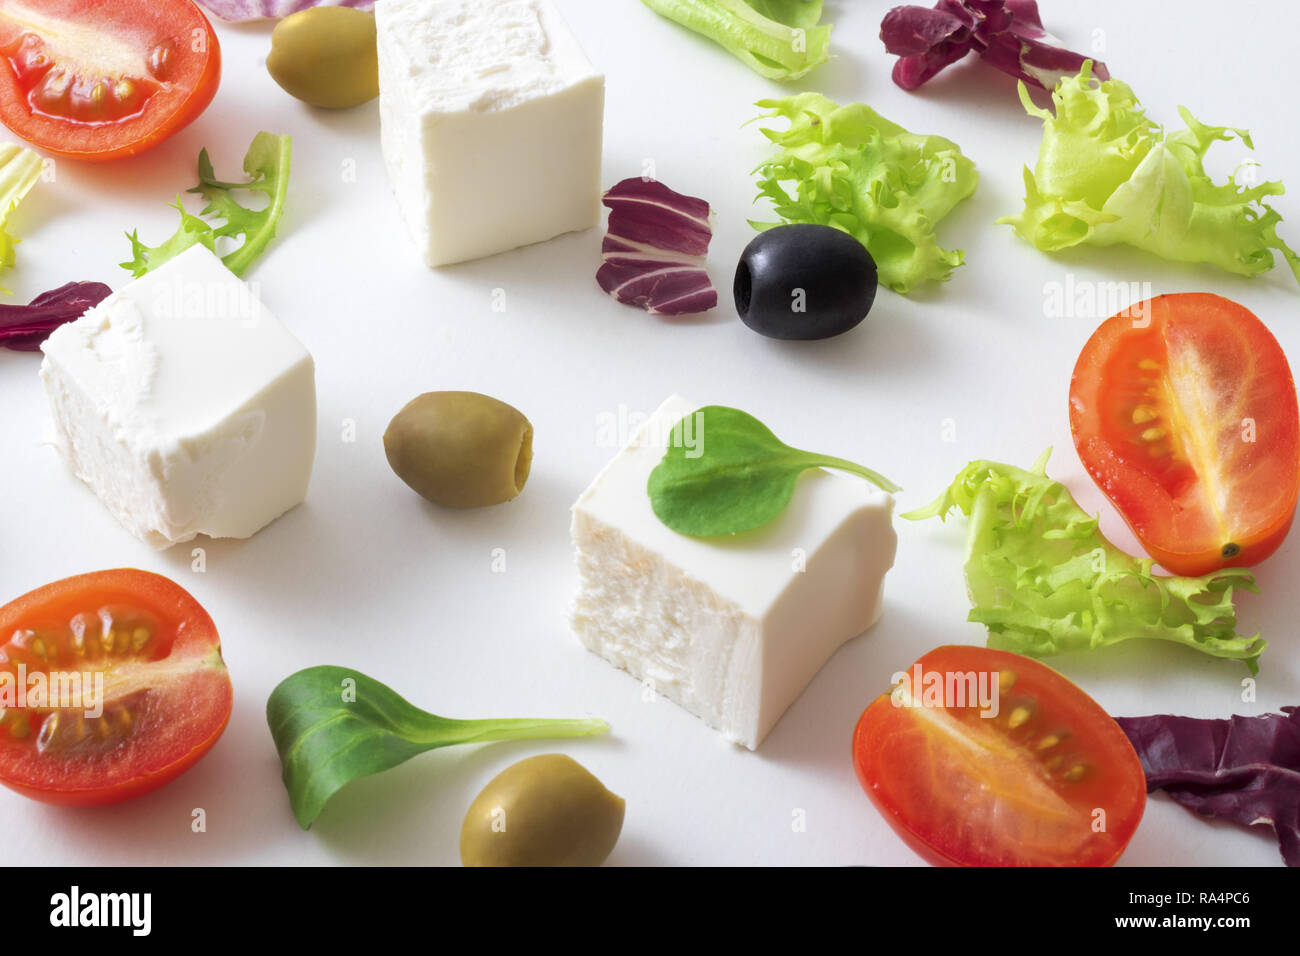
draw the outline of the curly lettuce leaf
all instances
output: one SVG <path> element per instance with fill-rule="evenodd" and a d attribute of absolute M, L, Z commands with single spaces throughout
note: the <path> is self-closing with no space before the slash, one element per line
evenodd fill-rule
<path fill-rule="evenodd" d="M 126 235 L 131 242 L 132 260 L 120 264 L 137 278 L 156 268 L 194 245 L 202 245 L 215 252 L 217 239 L 243 237 L 241 245 L 221 258 L 234 274 L 241 277 L 254 260 L 264 251 L 274 237 L 286 204 L 290 167 L 292 137 L 260 132 L 254 139 L 244 159 L 243 167 L 250 180 L 244 184 L 217 180 L 206 149 L 201 151 L 198 161 L 199 185 L 188 191 L 202 196 L 207 203 L 198 217 L 187 213 L 179 199 L 172 205 L 180 211 L 181 223 L 176 233 L 159 246 L 149 247 L 139 240 L 137 230 Z M 262 193 L 269 199 L 265 208 L 255 210 L 240 204 L 231 193 L 238 189 Z M 220 220 L 220 225 L 213 226 L 202 217 Z"/>
<path fill-rule="evenodd" d="M 829 58 L 830 25 L 819 25 L 822 12 L 822 0 L 641 0 L 651 10 L 714 41 L 761 75 L 775 80 L 792 80 L 800 78 Z"/>
<path fill-rule="evenodd" d="M 9 214 L 30 191 L 40 177 L 43 164 L 41 157 L 30 149 L 13 144 L 2 144 L 0 148 L 0 268 L 11 268 L 16 260 L 15 247 L 19 240 L 9 234 L 6 227 Z M 9 289 L 0 288 L 0 292 L 11 294 Z"/>
<path fill-rule="evenodd" d="M 1024 173 L 1026 192 L 1024 211 L 998 220 L 1043 251 L 1054 251 L 1085 243 L 1096 245 L 1128 244 L 1174 261 L 1210 263 L 1235 274 L 1252 276 L 1274 268 L 1274 249 L 1281 253 L 1300 283 L 1300 259 L 1275 232 L 1281 216 L 1262 199 L 1285 192 L 1280 181 L 1240 187 L 1231 180 L 1215 185 L 1203 168 L 1204 157 L 1212 143 L 1237 137 L 1247 148 L 1254 149 L 1247 130 L 1201 124 L 1183 106 L 1178 109 L 1187 128 L 1167 135 L 1148 117 L 1130 87 L 1118 80 L 1097 81 L 1086 62 L 1077 76 L 1062 79 L 1053 94 L 1055 113 L 1035 107 L 1023 82 L 1019 94 L 1027 112 L 1045 121 L 1037 167 Z"/>
<path fill-rule="evenodd" d="M 759 101 L 758 106 L 771 111 L 759 119 L 783 118 L 789 121 L 787 130 L 761 129 L 779 151 L 756 169 L 760 198 L 768 198 L 781 222 L 830 225 L 848 232 L 864 244 L 876 262 L 881 283 L 903 294 L 927 281 L 945 281 L 964 258 L 964 251 L 941 248 L 934 228 L 955 206 L 974 192 L 978 179 L 974 166 L 955 143 L 943 137 L 910 133 L 860 102 L 841 106 L 821 94 L 810 92 L 791 97 Z M 780 223 L 752 222 L 760 230 Z"/>
<path fill-rule="evenodd" d="M 1093 649 L 1131 639 L 1156 639 L 1180 643 L 1212 656 L 1244 661 L 1254 674 L 1266 641 L 1237 635 L 1233 595 L 1237 587 L 1256 592 L 1253 576 L 1244 568 L 1229 568 L 1196 578 L 1153 576 L 1151 560 L 1132 557 L 1105 540 L 1098 528 L 1098 519 L 1082 511 L 1064 486 L 1046 475 L 1048 452 L 1029 470 L 984 460 L 971 462 L 933 504 L 902 516 L 908 519 L 945 518 L 954 507 L 970 518 L 965 573 L 973 608 L 968 619 L 988 627 L 989 646 L 1038 657 Z"/>

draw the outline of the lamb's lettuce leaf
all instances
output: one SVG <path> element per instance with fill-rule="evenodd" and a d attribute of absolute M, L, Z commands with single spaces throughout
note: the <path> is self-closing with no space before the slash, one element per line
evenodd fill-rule
<path fill-rule="evenodd" d="M 198 217 L 188 213 L 178 199 L 173 205 L 180 211 L 181 223 L 176 233 L 159 246 L 150 247 L 141 242 L 136 231 L 127 234 L 131 244 L 132 260 L 120 264 L 137 278 L 156 268 L 192 246 L 202 245 L 216 253 L 217 239 L 243 237 L 242 245 L 222 257 L 225 264 L 236 276 L 241 276 L 273 239 L 286 205 L 290 169 L 291 137 L 260 132 L 254 139 L 244 159 L 243 168 L 250 178 L 246 183 L 225 182 L 217 179 L 206 149 L 201 151 L 198 162 L 199 185 L 188 191 L 202 196 L 208 202 Z M 234 189 L 264 193 L 268 201 L 264 208 L 253 209 L 240 204 L 233 196 Z M 203 217 L 220 220 L 218 225 L 210 225 Z"/>
<path fill-rule="evenodd" d="M 1046 475 L 1046 453 L 1030 471 L 986 460 L 971 462 L 933 504 L 902 516 L 909 519 L 944 518 L 954 507 L 970 518 L 965 573 L 973 608 L 968 619 L 987 626 L 989 646 L 1037 657 L 1080 651 L 1140 638 L 1174 641 L 1216 657 L 1241 660 L 1254 672 L 1266 641 L 1238 636 L 1233 594 L 1237 587 L 1256 592 L 1253 576 L 1244 568 L 1227 568 L 1198 578 L 1154 576 L 1151 560 L 1134 558 L 1108 542 L 1098 530 L 1098 519 L 1083 512 L 1063 485 Z"/>
<path fill-rule="evenodd" d="M 1176 261 L 1212 263 L 1228 271 L 1249 276 L 1270 270 L 1279 250 L 1300 282 L 1300 259 L 1275 232 L 1281 216 L 1262 199 L 1285 192 L 1281 182 L 1238 185 L 1231 179 L 1216 185 L 1202 167 L 1211 144 L 1235 138 L 1253 150 L 1247 130 L 1205 125 L 1196 120 L 1185 107 L 1178 108 L 1186 128 L 1167 135 L 1148 117 L 1130 87 L 1118 80 L 1097 81 L 1086 62 L 1077 76 L 1063 78 L 1052 95 L 1056 115 L 1035 106 L 1023 82 L 1019 93 L 1026 112 L 1044 120 L 1043 137 L 1035 170 L 1025 169 L 1025 210 L 997 221 L 1011 225 L 1018 236 L 1049 252 L 1085 243 L 1096 245 L 1128 244 Z"/>
<path fill-rule="evenodd" d="M 266 708 L 268 724 L 282 763 L 282 775 L 295 816 L 302 828 L 307 830 L 333 795 L 349 782 L 396 766 L 419 754 L 443 747 L 492 741 L 584 736 L 608 732 L 609 724 L 599 719 L 494 719 L 462 720 L 441 717 L 418 708 L 384 684 L 360 672 L 336 666 L 317 666 L 296 672 L 273 689 Z"/>
<path fill-rule="evenodd" d="M 822 0 L 643 0 L 644 4 L 656 12 L 716 42 L 759 74 L 777 80 L 797 80 L 828 59 L 831 25 L 819 25 L 822 12 Z"/>
<path fill-rule="evenodd" d="M 43 165 L 41 157 L 30 149 L 13 144 L 2 144 L 0 148 L 0 268 L 11 268 L 15 262 L 15 247 L 19 240 L 7 232 L 7 220 L 10 213 L 34 186 L 40 176 Z M 0 292 L 9 295 L 11 290 L 0 288 Z"/>
<path fill-rule="evenodd" d="M 796 449 L 784 443 L 762 422 L 742 410 L 711 404 L 691 413 L 675 425 L 665 455 L 650 474 L 646 485 L 654 513 L 668 527 L 679 533 L 701 537 L 731 535 L 757 528 L 778 517 L 791 504 L 798 478 L 810 468 L 829 468 L 859 476 L 890 494 L 902 489 L 876 471 L 842 458 Z M 697 447 L 687 448 L 679 438 L 692 431 L 702 439 Z"/>
<path fill-rule="evenodd" d="M 945 280 L 963 260 L 964 252 L 940 247 L 934 228 L 957 204 L 973 193 L 979 180 L 973 164 L 952 141 L 938 136 L 912 134 L 860 102 L 841 106 L 821 94 L 809 92 L 791 97 L 759 101 L 757 105 L 770 111 L 759 119 L 781 118 L 790 121 L 787 130 L 761 129 L 778 151 L 758 168 L 760 197 L 769 199 L 782 222 L 829 225 L 848 232 L 864 244 L 876 262 L 880 282 L 897 292 L 908 293 L 924 282 Z M 779 223 L 753 222 L 754 227 L 764 230 Z"/>

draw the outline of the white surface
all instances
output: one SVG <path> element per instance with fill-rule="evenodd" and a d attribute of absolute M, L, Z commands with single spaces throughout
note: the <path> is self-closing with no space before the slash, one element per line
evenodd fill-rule
<path fill-rule="evenodd" d="M 897 537 L 891 525 L 893 499 L 873 485 L 842 473 L 813 469 L 800 476 L 788 507 L 769 523 L 742 534 L 703 540 L 674 532 L 657 519 L 646 492 L 648 480 L 670 445 L 684 449 L 687 457 L 702 455 L 707 438 L 697 404 L 675 395 L 667 399 L 585 490 L 574 506 L 573 530 L 581 587 L 574 609 L 574 630 L 585 645 L 643 682 L 647 693 L 656 692 L 685 707 L 732 740 L 754 750 L 836 650 L 877 622 L 882 608 L 883 578 L 895 559 Z"/>
<path fill-rule="evenodd" d="M 552 0 L 516 0 L 488 5 L 479 0 L 388 0 L 377 9 L 381 143 L 391 182 L 410 232 L 429 266 L 467 261 L 590 227 L 599 217 L 604 78 L 588 60 Z"/>
<path fill-rule="evenodd" d="M 305 499 L 314 460 L 316 416 L 313 362 L 301 343 L 257 299 L 255 289 L 232 274 L 213 252 L 196 245 L 107 298 L 76 321 L 57 328 L 44 343 L 41 375 L 51 402 L 57 440 L 71 467 L 133 534 L 159 549 L 200 535 L 245 539 Z"/>
<path fill-rule="evenodd" d="M 981 628 L 966 622 L 960 523 L 900 527 L 898 563 L 888 577 L 883 620 L 836 655 L 756 754 L 735 747 L 672 704 L 643 702 L 638 683 L 580 647 L 563 619 L 576 582 L 568 538 L 569 506 L 611 454 L 605 435 L 629 409 L 648 413 L 670 392 L 747 408 L 789 440 L 876 466 L 902 485 L 900 511 L 928 502 L 970 458 L 988 457 L 1028 465 L 1047 444 L 1058 448 L 1051 467 L 1122 546 L 1134 541 L 1078 464 L 1068 437 L 1066 390 L 1077 352 L 1105 313 L 1045 315 L 1047 283 L 1151 282 L 1152 293 L 1208 289 L 1241 301 L 1265 320 L 1300 363 L 1300 294 L 1286 269 L 1253 281 L 1114 248 L 1048 258 L 991 221 L 1020 207 L 1022 166 L 1036 157 L 1040 124 L 1022 113 L 1012 79 L 976 63 L 959 63 L 915 95 L 894 88 L 877 34 L 885 3 L 827 2 L 837 58 L 795 86 L 866 101 L 909 129 L 951 136 L 979 166 L 980 188 L 940 228 L 941 241 L 969 253 L 950 283 L 906 299 L 882 290 L 869 320 L 847 336 L 811 344 L 773 341 L 749 332 L 726 305 L 700 322 L 667 322 L 613 302 L 595 286 L 600 229 L 434 273 L 421 265 L 386 187 L 375 103 L 343 114 L 314 111 L 285 96 L 264 72 L 270 25 L 219 28 L 225 51 L 225 83 L 209 111 L 181 135 L 141 158 L 96 168 L 61 162 L 56 183 L 40 183 L 11 220 L 24 241 L 5 282 L 21 301 L 76 277 L 125 285 L 128 228 L 157 243 L 177 227 L 167 202 L 194 182 L 195 155 L 208 145 L 220 175 L 235 177 L 245 148 L 260 128 L 296 136 L 291 202 L 278 240 L 250 273 L 268 305 L 316 357 L 320 416 L 317 466 L 306 503 L 246 542 L 206 542 L 207 573 L 193 574 L 188 546 L 157 555 L 127 534 L 39 439 L 47 417 L 35 356 L 0 352 L 0 580 L 6 598 L 72 573 L 129 564 L 170 574 L 206 606 L 219 626 L 236 693 L 232 724 L 210 755 L 177 782 L 138 802 L 100 811 L 60 811 L 0 790 L 7 827 L 0 863 L 456 863 L 459 825 L 472 797 L 498 770 L 527 755 L 563 749 L 628 800 L 626 827 L 611 863 L 916 864 L 860 791 L 848 755 L 856 718 L 895 672 L 941 642 L 983 642 Z M 608 82 L 604 184 L 653 168 L 672 188 L 707 198 L 719 213 L 710 270 L 723 291 L 751 231 L 752 169 L 765 152 L 752 101 L 785 90 L 632 0 L 568 0 L 560 6 Z M 1186 4 L 1174 18 L 1162 4 L 1044 2 L 1047 27 L 1077 48 L 1104 41 L 1104 57 L 1158 118 L 1175 126 L 1180 102 L 1203 120 L 1251 129 L 1264 176 L 1300 189 L 1300 135 L 1279 94 L 1293 78 L 1300 7 L 1274 3 Z M 263 711 L 271 687 L 296 669 L 325 662 L 360 667 L 430 710 L 452 716 L 605 716 L 614 727 L 608 739 L 497 744 L 437 751 L 347 788 L 305 834 L 291 816 Z M 1294 624 L 1300 533 L 1257 571 L 1263 594 L 1240 598 L 1242 626 L 1271 638 L 1254 704 L 1240 701 L 1243 668 L 1175 646 L 1130 645 L 1054 662 L 1113 714 L 1257 712 L 1300 701 L 1300 655 Z M 524 494 L 490 511 L 444 512 L 418 498 L 389 471 L 380 442 L 389 418 L 416 394 L 434 388 L 479 389 L 520 407 L 536 425 L 536 460 Z M 1279 864 L 1272 835 L 1208 825 L 1157 795 L 1122 863 Z M 1300 244 L 1300 200 L 1279 197 L 1283 234 Z M 1236 143 L 1211 151 L 1215 172 L 1226 173 L 1248 154 Z M 207 810 L 207 833 L 191 833 L 191 811 Z"/>

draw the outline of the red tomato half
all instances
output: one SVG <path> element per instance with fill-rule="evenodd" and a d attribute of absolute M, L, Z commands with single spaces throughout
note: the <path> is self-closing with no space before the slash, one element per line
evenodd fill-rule
<path fill-rule="evenodd" d="M 134 155 L 166 139 L 193 121 L 211 103 L 220 79 L 220 51 L 217 37 L 205 16 L 191 0 L 0 0 L 0 119 L 19 137 L 62 156 L 97 161 Z"/>
<path fill-rule="evenodd" d="M 139 570 L 120 569 L 75 576 L 41 587 L 0 608 L 0 743 L 0 783 L 36 800 L 68 806 L 97 806 L 136 798 L 169 782 L 197 762 L 213 746 L 227 724 L 232 706 L 232 689 L 212 619 L 188 593 L 165 577 Z M 102 715 L 92 715 L 96 685 L 102 677 Z M 38 682 L 47 687 L 44 700 L 33 696 Z M 24 700 L 15 696 L 21 682 Z"/>
<path fill-rule="evenodd" d="M 1300 417 L 1291 369 L 1277 341 L 1261 321 L 1241 305 L 1209 293 L 1189 293 L 1158 296 L 1105 321 L 1087 342 L 1075 367 L 1070 389 L 1070 419 L 1074 442 L 1085 468 L 1121 513 L 1152 558 L 1172 573 L 1197 576 L 1228 566 L 1255 564 L 1275 551 L 1291 528 L 1300 486 Z"/>
<path fill-rule="evenodd" d="M 887 821 L 917 853 L 935 865 L 1110 865 L 1122 854 L 1143 815 L 1146 798 L 1145 778 L 1137 755 L 1119 726 L 1088 695 L 1048 666 L 1014 653 L 971 646 L 943 646 L 921 657 L 894 691 L 881 696 L 866 709 L 855 730 L 852 757 L 862 786 Z M 981 708 L 978 687 L 982 680 L 986 699 L 998 705 Z M 943 692 L 933 696 L 934 682 L 936 674 Z"/>

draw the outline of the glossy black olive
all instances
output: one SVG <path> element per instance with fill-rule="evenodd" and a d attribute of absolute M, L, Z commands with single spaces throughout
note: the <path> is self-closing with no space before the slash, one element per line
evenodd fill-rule
<path fill-rule="evenodd" d="M 736 308 L 742 321 L 753 330 L 773 338 L 793 340 L 821 339 L 841 334 L 857 326 L 868 314 L 877 290 L 877 266 L 865 247 L 849 233 L 823 225 L 793 224 L 774 227 L 759 234 L 745 249 L 738 265 L 733 288 Z"/>

